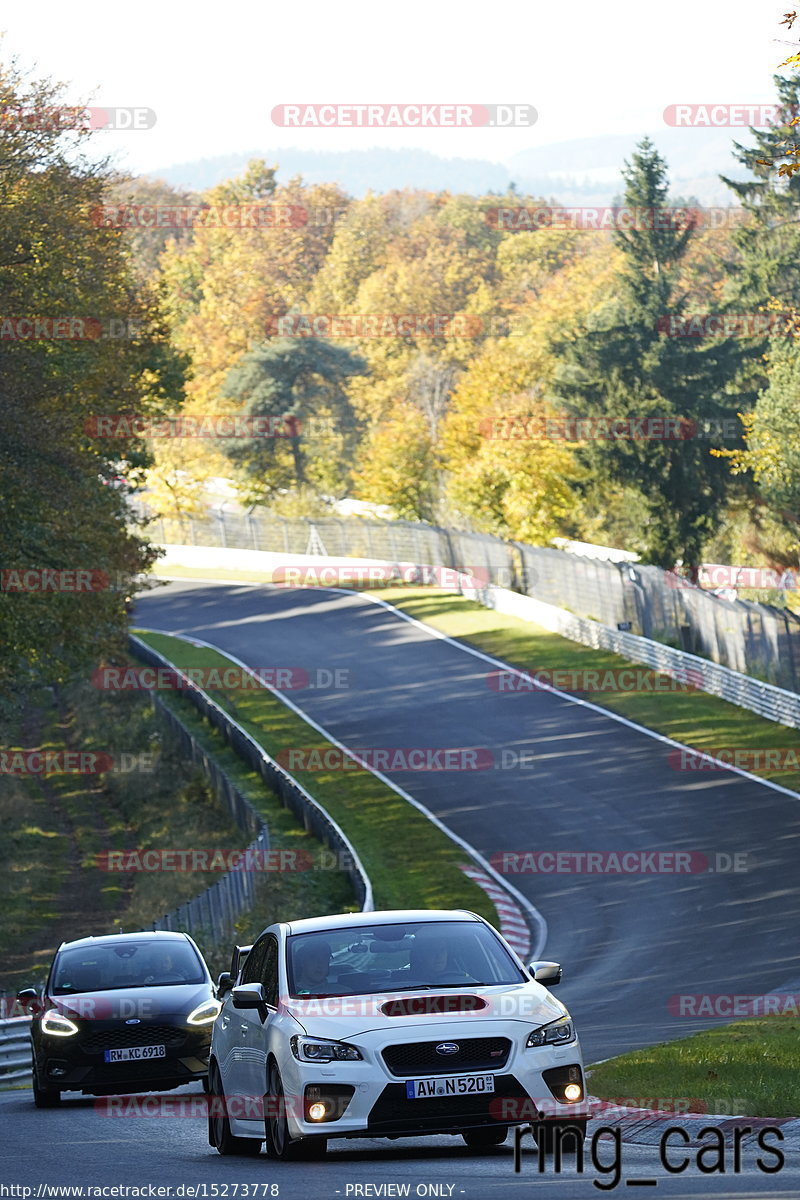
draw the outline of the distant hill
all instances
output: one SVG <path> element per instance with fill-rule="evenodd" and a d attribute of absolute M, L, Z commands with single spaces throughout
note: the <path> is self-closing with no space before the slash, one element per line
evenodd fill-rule
<path fill-rule="evenodd" d="M 337 182 L 350 194 L 359 198 L 369 190 L 380 192 L 405 188 L 473 194 L 504 193 L 512 181 L 521 192 L 555 199 L 564 204 L 609 205 L 622 192 L 621 168 L 643 134 L 629 134 L 577 139 L 519 151 L 505 163 L 465 158 L 446 159 L 418 149 L 398 150 L 383 148 L 337 152 L 306 150 L 293 147 L 219 156 L 175 165 L 147 173 L 178 187 L 198 192 L 241 173 L 250 159 L 259 157 L 279 166 L 278 179 L 282 182 L 299 173 L 307 183 Z M 748 142 L 748 130 L 662 129 L 650 135 L 668 162 L 673 194 L 705 204 L 731 204 L 734 196 L 719 180 L 719 173 L 741 177 L 742 172 L 731 153 L 733 139 Z"/>
<path fill-rule="evenodd" d="M 630 134 L 577 139 L 517 152 L 508 163 L 514 179 L 527 191 L 537 194 L 554 194 L 564 203 L 609 204 L 622 190 L 621 172 L 624 160 L 628 159 L 642 135 Z M 686 199 L 693 197 L 701 203 L 726 205 L 733 202 L 733 193 L 719 180 L 719 174 L 743 178 L 742 169 L 732 156 L 733 141 L 748 143 L 748 129 L 721 130 L 698 128 L 685 129 L 663 128 L 649 136 L 668 163 L 672 192 Z"/>
<path fill-rule="evenodd" d="M 262 158 L 270 165 L 279 164 L 278 179 L 285 184 L 293 175 L 301 175 L 307 183 L 338 182 L 350 195 L 361 197 L 368 191 L 381 192 L 405 188 L 478 194 L 491 191 L 504 192 L 512 178 L 509 169 L 502 164 L 476 159 L 446 159 L 421 150 L 395 150 L 383 148 L 337 152 L 314 151 L 292 147 L 221 156 L 177 165 L 147 173 L 173 185 L 195 191 L 201 191 L 241 173 L 252 158 Z"/>

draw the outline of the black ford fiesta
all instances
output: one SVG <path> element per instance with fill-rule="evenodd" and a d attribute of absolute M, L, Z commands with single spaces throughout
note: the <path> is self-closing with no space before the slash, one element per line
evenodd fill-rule
<path fill-rule="evenodd" d="M 220 1008 L 207 966 L 193 940 L 184 933 L 149 932 L 85 938 L 59 946 L 42 993 L 26 988 L 16 998 L 34 1017 L 31 1027 L 33 1094 L 37 1108 L 57 1105 L 64 1090 L 100 1095 L 163 1090 L 200 1080 L 206 1088 L 211 1030 Z"/>

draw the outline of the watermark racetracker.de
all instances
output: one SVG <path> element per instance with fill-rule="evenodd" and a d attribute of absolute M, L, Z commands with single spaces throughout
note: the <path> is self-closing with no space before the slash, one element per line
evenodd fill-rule
<path fill-rule="evenodd" d="M 660 850 L 537 850 L 510 850 L 494 852 L 489 859 L 491 866 L 501 874 L 650 875 L 677 875 L 719 873 L 740 873 L 748 871 L 748 852 Z"/>
<path fill-rule="evenodd" d="M 305 128 L 461 128 L 532 127 L 539 117 L 536 108 L 530 104 L 416 103 L 401 104 L 373 103 L 344 104 L 340 103 L 287 103 L 276 105 L 271 112 L 272 123 L 280 127 L 300 129 Z"/>

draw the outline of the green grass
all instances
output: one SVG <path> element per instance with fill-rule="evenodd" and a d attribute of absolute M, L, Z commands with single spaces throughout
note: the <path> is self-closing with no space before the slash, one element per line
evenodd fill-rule
<path fill-rule="evenodd" d="M 97 855 L 110 850 L 243 848 L 249 840 L 213 794 L 201 770 L 188 761 L 162 727 L 146 692 L 102 692 L 83 680 L 63 690 L 57 707 L 49 690 L 35 697 L 20 722 L 0 728 L 0 744 L 7 747 L 92 750 L 110 753 L 117 764 L 124 753 L 129 764 L 144 754 L 143 768 L 100 775 L 0 776 L 0 907 L 0 956 L 3 966 L 0 988 L 10 992 L 42 981 L 56 947 L 63 940 L 91 934 L 143 928 L 220 880 L 219 871 L 108 872 L 99 868 Z M 238 921 L 237 934 L 245 941 L 280 917 L 342 911 L 354 905 L 350 881 L 341 871 L 266 872 L 257 879 L 256 905 Z M 250 800 L 268 816 L 273 848 L 301 845 L 320 852 L 322 844 L 306 832 L 255 775 L 211 731 L 201 728 L 202 740 Z M 229 946 L 217 951 L 201 936 L 197 939 L 213 970 L 223 969 L 230 957 Z M 197 711 L 187 704 L 192 719 Z"/>
<path fill-rule="evenodd" d="M 588 1088 L 592 1095 L 624 1105 L 760 1117 L 799 1117 L 800 1113 L 800 1018 L 785 1015 L 743 1020 L 683 1039 L 622 1055 L 592 1068 Z"/>
<path fill-rule="evenodd" d="M 4 916 L 0 928 L 0 946 L 4 960 L 18 946 L 27 946 L 38 929 L 57 916 L 58 900 L 63 881 L 69 872 L 69 838 L 65 829 L 55 820 L 45 795 L 32 779 L 0 778 L 0 825 L 4 831 L 0 843 L 0 908 Z M 15 981 L 6 979 L 4 971 L 3 985 L 8 986 Z"/>
<path fill-rule="evenodd" d="M 195 739 L 214 759 L 241 793 L 260 814 L 268 825 L 270 849 L 274 851 L 294 851 L 300 863 L 325 864 L 325 869 L 271 871 L 258 878 L 257 905 L 237 921 L 236 928 L 241 943 L 248 943 L 267 925 L 279 920 L 288 921 L 316 915 L 354 911 L 358 908 L 347 872 L 336 868 L 328 869 L 323 846 L 292 812 L 283 806 L 279 798 L 223 739 L 222 735 L 205 720 L 194 705 L 176 692 L 160 692 L 160 698 L 179 718 Z M 239 834 L 235 846 L 243 841 L 243 835 Z"/>
<path fill-rule="evenodd" d="M 303 771 L 298 780 L 338 823 L 356 849 L 373 884 L 376 908 L 466 908 L 480 913 L 496 925 L 497 913 L 485 893 L 458 868 L 467 855 L 429 820 L 368 771 L 360 768 L 345 771 Z M 213 696 L 272 756 L 297 747 L 327 750 L 332 745 L 265 688 L 234 692 L 214 691 Z M 223 667 L 230 663 L 220 652 L 192 646 L 171 636 L 143 632 L 138 636 L 181 668 Z"/>
<path fill-rule="evenodd" d="M 41 980 L 60 941 L 122 928 L 141 928 L 219 879 L 215 873 L 200 877 L 185 873 L 111 873 L 100 868 L 97 856 L 105 851 L 153 847 L 242 846 L 244 836 L 210 792 L 203 777 L 161 733 L 148 696 L 134 693 L 101 693 L 84 680 L 60 691 L 57 705 L 50 691 L 34 697 L 17 727 L 1 729 L 4 745 L 60 751 L 79 749 L 109 753 L 118 767 L 121 756 L 150 755 L 145 769 L 113 770 L 98 776 L 72 774 L 0 778 L 0 817 L 5 835 L 0 841 L 0 874 L 2 987 L 9 991 Z"/>
<path fill-rule="evenodd" d="M 459 595 L 426 588 L 393 587 L 376 589 L 374 595 L 454 638 L 521 669 L 558 671 L 611 670 L 638 666 L 614 653 L 587 647 L 521 619 L 499 614 Z M 795 749 L 800 756 L 800 731 L 767 720 L 706 693 L 689 688 L 685 691 L 624 692 L 592 690 L 579 696 L 696 750 L 711 752 L 724 748 L 758 751 Z M 169 574 L 188 578 L 211 577 L 224 581 L 270 582 L 271 572 L 169 567 Z M 800 793 L 800 771 L 758 769 L 758 775 Z M 486 664 L 487 673 L 495 669 Z"/>
<path fill-rule="evenodd" d="M 630 661 L 612 653 L 583 646 L 526 621 L 502 615 L 455 594 L 422 589 L 391 588 L 375 592 L 380 598 L 448 635 L 523 670 L 605 671 L 632 667 Z M 762 718 L 742 708 L 692 688 L 682 691 L 643 692 L 589 691 L 581 697 L 688 746 L 708 752 L 725 747 L 758 750 L 796 748 L 800 753 L 800 732 Z M 762 771 L 758 775 L 800 792 L 800 771 Z M 487 673 L 495 669 L 486 663 Z"/>

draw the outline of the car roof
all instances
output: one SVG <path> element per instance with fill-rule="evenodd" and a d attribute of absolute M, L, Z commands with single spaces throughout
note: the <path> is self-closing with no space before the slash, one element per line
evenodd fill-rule
<path fill-rule="evenodd" d="M 395 924 L 446 921 L 459 921 L 483 924 L 483 919 L 475 914 L 466 910 L 448 910 L 410 909 L 401 910 L 363 911 L 297 920 L 283 923 L 284 927 L 290 935 L 323 931 L 350 926 L 354 927 Z"/>
<path fill-rule="evenodd" d="M 59 951 L 79 947 L 96 946 L 103 943 L 118 944 L 127 941 L 143 940 L 178 941 L 185 942 L 190 940 L 185 933 L 169 931 L 152 931 L 145 930 L 132 933 L 107 934 L 87 937 L 63 943 L 59 946 Z"/>

